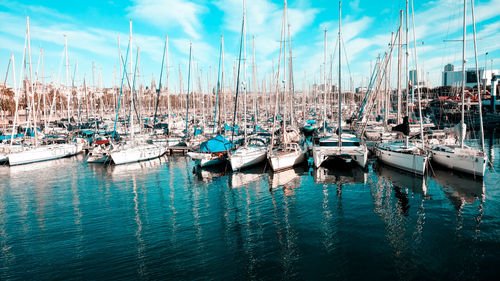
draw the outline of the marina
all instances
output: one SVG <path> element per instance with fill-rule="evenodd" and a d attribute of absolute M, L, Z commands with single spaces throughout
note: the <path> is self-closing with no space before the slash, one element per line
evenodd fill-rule
<path fill-rule="evenodd" d="M 72 18 L 49 8 L 0 3 L 0 13 L 13 21 L 0 29 L 0 38 L 14 36 L 9 46 L 0 48 L 0 67 L 6 61 L 5 79 L 0 88 L 0 280 L 179 280 L 331 280 L 493 280 L 498 274 L 500 243 L 500 72 L 496 68 L 500 52 L 494 47 L 500 13 L 484 13 L 495 5 L 466 0 L 413 5 L 413 0 L 395 1 L 393 7 L 355 21 L 363 9 L 359 3 L 330 2 L 327 8 L 310 8 L 314 3 L 262 0 L 255 2 L 239 0 L 203 4 L 206 9 L 223 13 L 224 19 L 203 17 L 202 5 L 185 0 L 151 1 L 135 0 L 121 8 L 128 16 L 109 14 L 110 30 L 71 26 Z M 172 5 L 192 17 L 179 18 L 170 11 L 159 13 L 169 18 L 168 34 L 142 13 L 159 9 Z M 40 25 L 55 19 L 39 19 L 51 13 L 66 32 L 51 38 Z M 376 44 L 365 38 L 367 26 L 356 33 L 360 23 L 368 26 L 384 15 L 386 22 L 373 25 Z M 424 19 L 425 12 L 450 29 L 435 31 Z M 103 48 L 81 42 L 100 36 Z M 433 7 L 447 7 L 448 19 L 436 14 Z M 11 12 L 23 8 L 31 12 L 22 17 Z M 211 33 L 201 39 L 203 20 Z M 422 65 L 431 69 L 434 87 L 423 69 Z M 113 48 L 104 47 L 114 35 Z M 117 6 L 112 0 L 101 6 Z M 79 28 L 89 33 L 77 36 Z M 439 48 L 443 55 L 430 54 Z"/>

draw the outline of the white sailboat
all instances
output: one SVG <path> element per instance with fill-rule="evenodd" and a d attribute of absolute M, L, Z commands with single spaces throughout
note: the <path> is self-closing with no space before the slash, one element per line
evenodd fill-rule
<path fill-rule="evenodd" d="M 247 110 L 246 103 L 247 92 L 246 65 L 246 12 L 245 1 L 243 1 L 242 44 L 243 42 L 243 82 L 242 84 L 244 93 L 244 102 L 243 107 L 244 113 L 243 122 L 244 138 L 242 146 L 233 151 L 229 152 L 228 159 L 230 162 L 232 170 L 235 171 L 262 163 L 266 160 L 267 150 L 267 144 L 263 139 L 256 137 L 251 138 L 247 140 L 247 121 L 246 114 Z M 255 69 L 255 54 L 253 58 L 254 67 Z M 255 49 L 255 44 L 253 48 Z"/>
<path fill-rule="evenodd" d="M 424 174 L 427 168 L 428 159 L 428 155 L 424 147 L 424 142 L 416 144 L 410 143 L 407 135 L 405 142 L 378 143 L 375 148 L 375 153 L 380 161 L 386 164 L 415 174 L 422 175 Z M 423 132 L 420 91 L 418 88 L 418 84 L 416 84 L 418 96 L 419 122 L 420 128 L 420 137 L 423 141 Z M 406 46 L 406 63 L 408 63 L 408 26 L 409 22 L 408 17 L 408 2 L 407 0 L 406 15 L 407 13 L 406 24 L 406 32 L 407 30 L 406 39 L 407 39 Z M 408 116 L 405 116 L 403 122 L 405 134 L 410 134 L 410 125 L 408 121 Z M 415 68 L 418 69 L 418 63 L 416 49 L 415 28 L 413 25 L 414 41 Z M 406 71 L 406 78 L 408 82 L 408 71 Z M 401 78 L 398 74 L 398 80 Z M 398 36 L 402 36 L 400 32 Z M 406 93 L 409 93 L 408 88 Z M 408 109 L 408 115 L 410 114 Z"/>
<path fill-rule="evenodd" d="M 130 121 L 129 125 L 130 131 L 130 139 L 129 141 L 118 145 L 109 152 L 109 156 L 115 165 L 137 162 L 161 157 L 167 151 L 166 146 L 145 143 L 135 139 L 134 120 L 134 101 L 135 99 L 132 94 L 135 89 L 130 89 L 131 96 L 130 115 Z M 130 27 L 129 48 L 132 49 L 132 21 L 130 21 Z M 132 73 L 132 55 L 130 51 L 130 70 Z M 124 66 L 124 72 L 126 72 L 126 66 Z M 134 84 L 131 88 L 135 88 Z M 137 52 L 139 55 L 139 48 Z M 135 78 L 134 83 L 135 85 Z"/>
<path fill-rule="evenodd" d="M 33 118 L 34 146 L 23 147 L 21 151 L 11 151 L 7 156 L 9 165 L 14 166 L 37 162 L 52 160 L 75 155 L 82 151 L 83 147 L 83 143 L 82 139 L 77 139 L 73 142 L 62 144 L 55 144 L 38 146 L 38 132 L 36 122 L 37 118 L 34 97 L 34 91 L 32 82 L 33 80 L 32 75 L 31 52 L 30 38 L 29 17 L 27 17 L 27 28 L 26 39 L 28 50 L 29 74 L 29 86 L 27 86 L 26 91 L 30 91 L 29 95 L 31 98 L 31 104 L 29 108 Z M 16 107 L 16 112 L 13 127 L 12 134 L 14 134 L 16 128 L 17 106 Z M 18 96 L 16 92 L 16 106 L 18 102 Z M 12 144 L 12 138 L 11 140 L 11 146 Z"/>
<path fill-rule="evenodd" d="M 110 152 L 110 156 L 114 164 L 117 165 L 142 161 L 148 160 L 160 157 L 166 152 L 166 147 L 152 144 L 136 144 L 126 143 L 128 144 L 119 145 Z"/>
<path fill-rule="evenodd" d="M 336 135 L 328 136 L 318 139 L 313 145 L 313 160 L 316 168 L 320 167 L 327 159 L 340 159 L 346 162 L 351 162 L 352 160 L 360 166 L 364 168 L 366 165 L 368 157 L 368 150 L 365 144 L 362 144 L 358 138 L 355 135 L 342 132 L 342 98 L 341 75 L 341 48 L 339 47 L 339 93 L 338 106 L 339 106 L 338 125 L 338 131 Z M 339 46 L 341 45 L 341 10 L 341 1 L 339 1 Z M 326 68 L 326 29 L 325 32 L 325 61 L 324 63 Z M 326 89 L 326 70 L 324 80 Z"/>
<path fill-rule="evenodd" d="M 368 157 L 368 151 L 366 145 L 360 143 L 360 140 L 353 134 L 342 133 L 340 145 L 338 135 L 327 136 L 319 139 L 313 147 L 313 161 L 316 168 L 320 167 L 326 160 L 340 159 L 348 163 L 353 161 L 361 167 L 363 168 L 366 166 Z"/>
<path fill-rule="evenodd" d="M 256 138 L 250 138 L 244 145 L 233 151 L 229 153 L 228 158 L 230 162 L 232 170 L 236 171 L 256 165 L 260 164 L 266 160 L 267 150 L 267 144 L 263 139 L 255 137 Z"/>
<path fill-rule="evenodd" d="M 467 1 L 464 0 L 464 6 L 462 52 L 462 81 L 461 102 L 460 145 L 444 145 L 446 144 L 435 145 L 431 147 L 432 160 L 438 164 L 445 167 L 477 176 L 483 177 L 485 173 L 487 162 L 487 156 L 484 152 L 484 137 L 482 127 L 482 114 L 481 107 L 480 90 L 478 95 L 479 99 L 479 110 L 481 126 L 481 140 L 482 150 L 469 147 L 464 143 L 466 127 L 464 122 L 465 100 L 465 64 L 466 60 L 465 56 L 466 52 L 466 15 Z M 472 11 L 474 38 L 474 44 L 476 64 L 476 74 L 479 78 L 478 72 L 476 36 L 475 27 L 474 8 L 473 1 L 471 7 Z M 479 79 L 478 79 L 478 89 L 481 89 Z"/>
<path fill-rule="evenodd" d="M 306 160 L 306 155 L 307 151 L 305 146 L 305 142 L 300 136 L 298 130 L 290 130 L 287 132 L 283 132 L 283 137 L 280 145 L 273 149 L 271 148 L 268 152 L 267 157 L 270 163 L 270 165 L 273 171 L 278 171 L 291 168 L 302 163 Z"/>
<path fill-rule="evenodd" d="M 271 167 L 273 171 L 278 171 L 288 169 L 302 163 L 306 160 L 306 155 L 307 151 L 305 146 L 305 142 L 297 129 L 293 128 L 293 108 L 291 103 L 290 106 L 290 114 L 291 128 L 286 128 L 286 112 L 282 121 L 281 132 L 280 131 L 281 137 L 278 144 L 275 144 L 274 139 L 276 124 L 280 97 L 280 83 L 278 80 L 276 84 L 275 110 L 273 120 L 273 127 L 270 145 L 267 155 Z M 282 55 L 283 53 L 286 58 L 286 42 L 284 39 L 286 38 L 287 14 L 287 1 L 285 0 L 284 3 L 282 29 L 282 39 L 280 44 L 280 48 L 278 64 L 278 71 L 276 77 L 279 81 Z M 287 84 L 285 81 L 284 86 L 284 96 L 283 101 L 286 101 L 287 88 Z M 287 81 L 286 70 L 286 63 L 283 64 L 284 76 L 284 80 Z M 286 111 L 286 102 L 283 107 Z"/>
<path fill-rule="evenodd" d="M 23 151 L 9 154 L 8 157 L 8 162 L 11 166 L 51 160 L 72 156 L 82 152 L 83 147 L 83 143 L 66 143 L 64 144 L 55 144 L 29 148 Z"/>

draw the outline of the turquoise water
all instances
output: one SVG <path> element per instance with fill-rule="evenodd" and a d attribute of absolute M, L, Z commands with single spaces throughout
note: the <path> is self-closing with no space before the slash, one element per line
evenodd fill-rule
<path fill-rule="evenodd" d="M 114 167 L 86 164 L 82 156 L 16 167 L 0 167 L 0 280 L 34 280 L 165 279 L 169 280 L 216 279 L 251 279 L 266 280 L 289 279 L 365 279 L 373 280 L 414 279 L 496 279 L 499 272 L 500 257 L 500 144 L 488 144 L 488 151 L 494 162 L 483 182 L 434 167 L 434 175 L 420 178 L 371 161 L 367 171 L 359 169 L 335 171 L 302 167 L 280 173 L 264 172 L 264 165 L 243 173 L 227 173 L 221 170 L 200 170 L 186 157 L 164 157 L 158 160 Z"/>

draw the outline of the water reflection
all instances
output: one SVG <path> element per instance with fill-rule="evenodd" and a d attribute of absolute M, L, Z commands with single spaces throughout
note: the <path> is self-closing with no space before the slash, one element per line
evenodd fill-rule
<path fill-rule="evenodd" d="M 485 190 L 485 184 L 483 180 L 477 180 L 470 176 L 452 172 L 447 170 L 435 169 L 432 178 L 443 187 L 443 191 L 456 209 L 460 211 L 465 204 L 471 204 L 478 200 L 483 198 Z"/>
<path fill-rule="evenodd" d="M 351 184 L 360 183 L 365 184 L 367 180 L 368 174 L 365 170 L 361 168 L 356 166 L 348 170 L 344 169 L 340 170 L 336 169 L 329 169 L 324 167 L 320 167 L 314 170 L 313 172 L 314 178 L 314 182 L 322 184 L 328 183 L 340 185 L 347 184 Z"/>
<path fill-rule="evenodd" d="M 202 168 L 196 165 L 193 169 L 193 173 L 196 175 L 198 180 L 207 183 L 212 181 L 213 179 L 221 177 L 227 174 L 228 172 L 225 166 L 204 167 Z"/>
<path fill-rule="evenodd" d="M 251 169 L 238 172 L 233 172 L 230 177 L 230 183 L 232 188 L 237 188 L 246 186 L 250 183 L 255 182 L 264 177 L 264 172 L 262 167 L 257 167 Z"/>
<path fill-rule="evenodd" d="M 405 189 L 410 189 L 411 192 L 416 193 L 420 193 L 425 195 L 427 192 L 427 187 L 426 182 L 424 176 L 416 175 L 379 163 L 378 165 L 374 167 L 375 171 L 388 182 L 391 182 L 399 196 L 405 196 L 401 193 Z"/>
<path fill-rule="evenodd" d="M 306 170 L 302 167 L 295 167 L 297 168 L 288 169 L 283 171 L 275 172 L 269 172 L 269 189 L 272 190 L 283 188 L 285 195 L 291 195 L 294 193 L 294 189 L 301 185 L 300 175 Z"/>

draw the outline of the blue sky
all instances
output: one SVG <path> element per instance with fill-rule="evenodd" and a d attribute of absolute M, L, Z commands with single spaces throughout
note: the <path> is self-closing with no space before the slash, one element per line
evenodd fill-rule
<path fill-rule="evenodd" d="M 133 41 L 135 58 L 136 46 L 140 47 L 141 79 L 145 85 L 150 85 L 153 74 L 158 84 L 165 35 L 169 35 L 170 85 L 172 90 L 179 90 L 179 66 L 183 74 L 185 85 L 187 77 L 189 42 L 193 43 L 194 60 L 201 77 L 202 87 L 206 88 L 211 74 L 213 84 L 216 79 L 214 70 L 218 63 L 220 36 L 224 33 L 225 49 L 225 74 L 229 81 L 233 75 L 232 69 L 237 57 L 242 15 L 242 0 L 218 0 L 212 1 L 170 0 L 94 1 L 14 1 L 0 0 L 0 69 L 4 77 L 11 52 L 15 55 L 17 76 L 21 65 L 26 27 L 26 16 L 30 17 L 32 60 L 36 70 L 41 46 L 44 50 L 45 76 L 47 81 L 57 81 L 64 44 L 64 33 L 68 36 L 68 52 L 72 73 L 77 60 L 78 67 L 77 83 L 81 83 L 85 74 L 87 83 L 91 83 L 93 61 L 101 73 L 104 86 L 112 86 L 119 78 L 113 74 L 118 67 L 118 36 L 121 41 L 121 49 L 125 54 L 128 41 L 129 18 L 133 20 Z M 343 77 L 349 77 L 349 69 L 356 87 L 367 81 L 370 67 L 379 55 L 386 51 L 392 32 L 397 30 L 400 9 L 404 9 L 405 1 L 400 0 L 386 1 L 355 0 L 343 2 L 342 15 L 343 36 L 349 64 L 348 68 L 343 57 Z M 415 20 L 418 49 L 419 67 L 423 67 L 434 87 L 441 82 L 441 71 L 446 63 L 452 63 L 460 68 L 461 42 L 443 42 L 461 38 L 463 1 L 453 0 L 436 0 L 432 1 L 415 1 Z M 289 0 L 289 22 L 291 26 L 296 88 L 302 88 L 302 82 L 320 81 L 320 67 L 323 62 L 323 29 L 328 28 L 328 53 L 333 53 L 338 31 L 338 1 Z M 247 40 L 248 78 L 251 73 L 252 36 L 255 36 L 257 71 L 259 79 L 271 76 L 273 63 L 277 63 L 283 2 L 271 0 L 247 0 Z M 485 53 L 489 51 L 488 68 L 493 59 L 493 69 L 500 69 L 500 0 L 475 1 L 480 66 L 484 66 Z M 470 42 L 467 47 L 468 67 L 473 67 L 473 46 Z M 468 25 L 468 34 L 472 39 L 472 26 Z M 65 81 L 64 67 L 59 80 Z M 471 22 L 469 2 L 467 21 Z M 334 66 L 338 62 L 335 55 Z"/>

